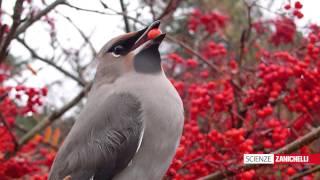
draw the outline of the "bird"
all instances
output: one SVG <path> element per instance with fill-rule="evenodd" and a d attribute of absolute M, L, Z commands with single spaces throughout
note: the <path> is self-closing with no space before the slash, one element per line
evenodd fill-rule
<path fill-rule="evenodd" d="M 173 159 L 183 131 L 184 115 L 183 103 L 178 93 L 170 81 L 166 76 L 162 67 L 159 46 L 167 34 L 159 31 L 160 21 L 158 20 L 141 30 L 124 34 L 114 38 L 105 44 L 96 56 L 97 66 L 95 77 L 86 102 L 73 126 L 58 151 L 48 176 L 49 180 L 122 180 L 158 180 L 163 178 Z M 152 35 L 147 36 L 152 31 Z"/>

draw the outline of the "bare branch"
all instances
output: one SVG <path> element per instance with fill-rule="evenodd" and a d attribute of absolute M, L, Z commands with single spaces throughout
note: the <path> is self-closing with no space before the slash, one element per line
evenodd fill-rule
<path fill-rule="evenodd" d="M 7 91 L 6 93 L 5 93 L 1 95 L 0 96 L 0 102 L 4 100 L 8 95 Z"/>
<path fill-rule="evenodd" d="M 207 65 L 214 71 L 217 72 L 219 71 L 218 67 L 213 64 L 210 63 L 200 54 L 184 43 L 173 37 L 169 35 L 166 35 L 166 38 L 171 41 L 179 45 L 196 56 L 199 60 Z"/>
<path fill-rule="evenodd" d="M 87 85 L 86 85 L 80 93 L 74 98 L 60 109 L 56 111 L 54 111 L 49 115 L 41 121 L 35 126 L 18 141 L 19 146 L 20 146 L 26 143 L 31 139 L 38 133 L 58 119 L 65 113 L 77 104 L 87 93 L 90 89 L 92 85 L 92 83 L 91 83 Z"/>
<path fill-rule="evenodd" d="M 182 0 L 170 0 L 170 1 L 162 13 L 163 14 L 161 14 L 156 18 L 159 19 L 168 19 L 169 16 L 173 14 L 173 13 L 177 8 L 181 1 Z"/>
<path fill-rule="evenodd" d="M 97 55 L 97 52 L 89 38 L 71 19 L 71 18 L 64 15 L 58 12 L 58 13 L 68 21 L 69 21 L 72 26 L 74 26 L 74 27 L 79 33 L 87 44 L 89 45 L 91 50 L 94 57 Z"/>
<path fill-rule="evenodd" d="M 244 55 L 244 50 L 246 47 L 246 45 L 250 38 L 252 29 L 252 8 L 254 4 L 250 5 L 245 2 L 247 1 L 244 1 L 247 9 L 247 15 L 248 23 L 248 27 L 242 31 L 241 37 L 240 40 L 240 48 L 239 63 L 238 63 L 240 68 L 241 67 Z M 239 77 L 240 79 L 240 75 L 239 73 Z M 240 71 L 239 72 L 240 74 Z"/>
<path fill-rule="evenodd" d="M 61 4 L 64 4 L 66 0 L 57 0 L 55 1 L 37 14 L 28 20 L 19 27 L 17 31 L 14 35 L 14 37 L 18 37 L 21 33 L 25 32 L 27 28 L 29 28 L 33 23 L 37 21 L 41 18 L 47 14 L 57 6 Z"/>
<path fill-rule="evenodd" d="M 32 57 L 33 57 L 52 66 L 53 67 L 64 74 L 65 75 L 76 81 L 80 85 L 83 87 L 86 85 L 86 82 L 83 80 L 75 76 L 66 70 L 61 67 L 57 66 L 54 62 L 47 59 L 39 56 L 32 48 L 27 45 L 25 41 L 19 38 L 17 40 L 31 53 Z"/>
<path fill-rule="evenodd" d="M 320 127 L 318 127 L 306 134 L 302 137 L 283 147 L 271 153 L 274 154 L 286 154 L 294 152 L 298 150 L 304 146 L 309 144 L 317 139 L 319 139 L 320 135 Z M 223 179 L 229 177 L 235 176 L 237 173 L 245 171 L 252 169 L 254 169 L 265 166 L 267 165 L 265 165 L 257 164 L 259 165 L 253 164 L 246 164 L 248 165 L 243 165 L 238 167 L 238 168 L 231 170 L 227 170 L 219 171 L 204 177 L 203 177 L 198 180 L 218 180 Z"/>
<path fill-rule="evenodd" d="M 64 5 L 68 6 L 76 10 L 88 12 L 100 14 L 105 15 L 119 15 L 117 14 L 113 14 L 100 11 L 96 10 L 86 9 L 72 5 L 69 3 L 64 3 Z"/>
<path fill-rule="evenodd" d="M 108 14 L 109 15 L 120 15 L 124 16 L 128 19 L 133 20 L 135 22 L 137 22 L 143 25 L 147 25 L 146 24 L 140 21 L 139 21 L 135 18 L 121 12 L 118 12 L 118 11 L 107 6 L 104 2 L 100 0 L 100 2 L 104 8 L 113 12 L 115 14 Z M 105 13 L 103 14 L 107 14 L 107 13 Z"/>
<path fill-rule="evenodd" d="M 120 0 L 121 9 L 123 14 L 123 18 L 125 26 L 125 30 L 127 33 L 130 32 L 130 27 L 128 19 L 126 15 L 127 15 L 127 9 L 123 1 L 124 0 Z"/>
<path fill-rule="evenodd" d="M 3 62 L 4 58 L 6 57 L 8 46 L 10 45 L 11 41 L 15 36 L 15 34 L 19 25 L 21 22 L 21 16 L 23 9 L 23 4 L 24 0 L 17 0 L 14 7 L 13 21 L 11 26 L 10 31 L 7 35 L 3 42 L 1 42 L 0 51 L 0 63 Z"/>

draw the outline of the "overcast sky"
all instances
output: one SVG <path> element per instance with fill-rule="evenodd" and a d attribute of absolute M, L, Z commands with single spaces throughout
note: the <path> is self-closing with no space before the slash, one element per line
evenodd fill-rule
<path fill-rule="evenodd" d="M 98 51 L 108 40 L 117 35 L 123 33 L 123 22 L 121 16 L 111 16 L 79 11 L 63 6 L 59 6 L 57 10 L 70 18 L 87 34 L 93 33 L 91 40 Z M 38 50 L 39 54 L 45 57 L 50 55 L 51 51 L 47 48 L 49 40 L 50 39 L 47 32 L 48 27 L 44 28 L 42 24 L 36 24 L 31 27 L 27 33 L 26 39 L 31 46 Z M 73 27 L 62 18 L 58 16 L 53 16 L 56 18 L 58 38 L 63 43 L 64 47 L 77 48 L 81 46 L 83 42 L 83 40 Z M 306 15 L 304 19 L 298 21 L 299 27 L 301 27 L 310 22 L 320 23 L 320 12 L 317 7 L 320 7 L 320 0 L 301 0 L 303 7 L 302 12 Z M 97 10 L 103 10 L 99 0 L 69 0 L 68 2 L 79 7 Z M 15 55 L 24 57 L 27 52 L 20 46 L 15 43 L 12 46 L 11 52 Z M 120 11 L 119 0 L 113 0 L 111 1 L 105 1 L 108 6 L 119 11 Z M 12 12 L 12 7 L 15 1 L 9 0 L 3 1 L 3 6 L 8 12 Z M 129 12 L 134 13 L 134 9 L 139 6 L 138 0 L 130 0 Z M 276 0 L 273 11 L 278 11 L 276 10 L 289 0 Z M 31 85 L 40 85 L 43 83 L 36 82 L 33 80 L 27 82 Z M 146 8 L 146 13 L 142 17 L 147 20 L 151 18 Z M 268 0 L 260 0 L 259 4 L 266 6 Z M 33 0 L 35 3 L 41 5 L 40 0 Z M 265 11 L 267 16 L 274 14 Z M 292 4 L 296 1 L 291 0 Z M 47 3 L 53 2 L 47 0 Z"/>
<path fill-rule="evenodd" d="M 117 35 L 123 33 L 123 25 L 122 16 L 103 15 L 75 10 L 64 6 L 60 6 L 56 9 L 63 14 L 71 18 L 77 26 L 79 26 L 87 35 L 92 33 L 91 40 L 96 49 L 99 50 L 108 40 Z M 38 53 L 43 57 L 51 57 L 53 51 L 48 47 L 48 43 L 50 40 L 47 31 L 49 27 L 44 27 L 43 24 L 36 23 L 27 31 L 26 40 L 30 46 L 37 50 Z M 31 72 L 26 71 L 24 74 L 27 78 L 26 85 L 31 86 L 42 87 L 49 83 L 63 78 L 63 76 L 54 69 L 43 63 L 37 61 L 31 65 L 36 69 L 42 69 L 37 76 L 32 75 Z M 72 48 L 77 49 L 82 45 L 83 40 L 79 34 L 66 20 L 61 17 L 54 15 L 57 23 L 57 36 L 65 48 Z M 320 0 L 301 0 L 303 7 L 302 11 L 305 17 L 297 22 L 300 28 L 310 22 L 320 24 Z M 54 99 L 62 97 L 67 100 L 73 97 L 79 89 L 73 80 L 64 79 L 63 92 L 59 86 L 51 90 L 49 99 L 58 102 Z M 87 9 L 104 10 L 98 0 L 69 0 L 70 4 Z M 23 47 L 18 45 L 18 43 L 13 43 L 11 46 L 11 53 L 23 59 L 28 59 L 29 57 L 28 52 Z M 139 7 L 138 0 L 125 0 L 125 2 L 130 2 L 128 9 L 131 15 L 135 14 L 135 9 Z M 15 1 L 11 0 L 4 0 L 2 5 L 7 12 L 12 13 L 12 8 Z M 110 7 L 120 12 L 120 5 L 118 0 L 113 0 L 111 1 L 105 0 L 106 4 Z M 273 6 L 272 11 L 276 11 L 283 7 L 285 2 L 289 2 L 286 0 L 275 0 L 276 4 Z M 147 21 L 152 19 L 148 9 L 145 8 L 142 21 L 148 22 Z M 269 1 L 265 0 L 260 0 L 258 3 L 265 7 Z M 40 0 L 33 0 L 35 4 L 39 5 L 39 8 L 43 8 L 41 5 Z M 264 10 L 267 16 L 273 16 L 274 14 Z M 65 103 L 61 101 L 58 101 L 59 106 Z M 60 64 L 67 69 L 71 67 Z M 46 0 L 48 4 L 52 2 L 52 0 Z M 8 18 L 4 20 L 11 23 Z M 292 6 L 295 1 L 291 0 Z"/>

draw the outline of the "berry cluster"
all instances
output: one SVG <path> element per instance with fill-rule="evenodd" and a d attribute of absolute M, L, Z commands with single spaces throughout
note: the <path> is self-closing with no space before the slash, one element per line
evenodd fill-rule
<path fill-rule="evenodd" d="M 205 30 L 206 31 L 211 34 L 216 32 L 220 29 L 226 26 L 227 20 L 230 19 L 226 16 L 219 13 L 215 12 L 202 13 L 200 10 L 196 9 L 191 13 L 191 15 L 188 21 L 188 28 L 190 32 L 195 32 L 200 28 L 198 27 L 203 26 Z"/>
<path fill-rule="evenodd" d="M 38 148 L 41 138 L 35 139 L 26 144 L 16 153 L 17 147 L 16 143 L 18 136 L 12 131 L 17 127 L 16 117 L 24 117 L 32 112 L 33 114 L 38 113 L 37 108 L 38 107 L 42 106 L 43 97 L 47 95 L 49 89 L 45 88 L 31 88 L 21 85 L 14 87 L 4 85 L 7 78 L 10 78 L 10 68 L 4 65 L 0 65 L 0 119 L 1 117 L 0 126 L 0 179 L 7 180 L 15 178 L 19 179 L 30 175 L 31 174 L 38 173 L 42 171 L 40 167 L 45 165 L 49 167 L 51 163 L 46 162 L 51 159 L 52 163 L 52 152 L 42 153 L 39 158 L 33 158 L 38 152 Z"/>
<path fill-rule="evenodd" d="M 274 22 L 273 22 L 276 28 L 275 32 L 273 34 L 270 38 L 270 42 L 274 44 L 276 46 L 278 46 L 282 44 L 289 44 L 293 42 L 296 34 L 296 25 L 293 20 L 286 17 L 275 20 Z"/>
<path fill-rule="evenodd" d="M 293 16 L 298 17 L 296 18 L 302 19 L 304 16 L 302 12 L 301 11 L 301 10 L 303 6 L 300 1 L 296 1 L 294 4 L 294 8 L 292 12 Z M 291 10 L 292 8 L 290 4 L 287 4 L 284 6 L 285 10 Z"/>
<path fill-rule="evenodd" d="M 200 39 L 198 44 L 193 41 L 186 42 L 196 53 L 189 50 L 178 49 L 178 53 L 171 53 L 167 55 L 164 67 L 172 83 L 182 98 L 185 109 L 185 123 L 182 138 L 173 161 L 166 175 L 165 179 L 196 179 L 218 171 L 227 169 L 236 172 L 235 179 L 249 180 L 254 179 L 287 179 L 296 173 L 304 171 L 308 167 L 304 165 L 273 167 L 263 167 L 258 170 L 243 171 L 236 169 L 242 165 L 243 153 L 268 153 L 276 150 L 295 140 L 310 130 L 314 124 L 319 124 L 320 110 L 320 56 L 320 27 L 315 24 L 308 25 L 309 34 L 303 36 L 297 31 L 296 20 L 303 18 L 302 10 L 303 6 L 300 1 L 294 1 L 293 8 L 290 3 L 283 6 L 286 12 L 283 16 L 267 20 L 255 17 L 251 17 L 252 22 L 240 27 L 232 27 L 234 19 L 226 15 L 214 11 L 194 9 L 187 18 L 188 29 L 183 33 L 188 33 L 189 37 Z M 11 68 L 0 64 L 0 179 L 6 180 L 13 179 L 22 179 L 45 180 L 55 155 L 59 137 L 59 129 L 52 134 L 50 128 L 41 135 L 37 135 L 17 150 L 16 142 L 20 137 L 21 125 L 18 120 L 28 121 L 27 116 L 39 114 L 43 103 L 43 99 L 48 93 L 48 89 L 27 87 L 22 84 L 17 86 L 6 86 L 6 81 L 11 78 Z M 44 15 L 42 19 L 49 26 L 51 38 L 55 38 L 56 25 L 55 18 Z M 36 12 L 32 0 L 27 0 L 25 4 L 30 10 L 30 15 L 25 8 L 23 14 L 33 17 Z M 309 145 L 301 148 L 298 153 L 307 154 L 316 150 L 319 146 Z M 242 37 L 240 41 L 227 32 L 243 30 Z M 79 51 L 74 49 L 63 49 L 66 55 L 79 56 Z M 9 27 L 0 21 L 4 36 L 10 31 Z M 156 31 L 148 36 L 154 37 L 160 32 Z M 303 179 L 312 179 L 314 175 L 308 175 Z"/>
<path fill-rule="evenodd" d="M 180 145 L 170 168 L 167 173 L 168 179 L 196 179 L 211 173 L 225 169 L 231 170 L 242 164 L 243 153 L 268 153 L 276 150 L 288 144 L 308 131 L 306 124 L 311 125 L 313 120 L 312 116 L 319 116 L 320 100 L 319 73 L 320 63 L 319 52 L 320 28 L 316 25 L 310 26 L 310 33 L 307 37 L 297 38 L 298 33 L 294 20 L 291 16 L 279 18 L 275 20 L 259 21 L 253 24 L 257 37 L 268 37 L 259 39 L 259 43 L 253 40 L 253 47 L 247 47 L 242 51 L 251 58 L 255 59 L 249 62 L 254 64 L 254 68 L 249 70 L 239 64 L 238 57 L 234 56 L 235 52 L 229 49 L 227 43 L 209 39 L 203 42 L 196 48 L 200 49 L 200 53 L 209 63 L 213 63 L 223 70 L 224 75 L 220 76 L 192 55 L 189 57 L 188 51 L 184 57 L 172 52 L 168 58 L 172 64 L 166 68 L 170 72 L 183 72 L 179 78 L 171 81 L 178 91 L 184 102 L 186 113 L 184 130 Z M 253 179 L 257 178 L 272 179 L 276 170 L 272 168 L 265 167 L 258 170 L 241 171 L 237 172 L 236 179 Z M 285 166 L 277 167 L 278 176 L 285 179 L 304 169 L 305 165 L 294 166 Z M 198 27 L 202 14 L 199 10 L 195 10 L 189 20 L 189 32 L 200 31 Z M 290 46 L 293 42 L 298 40 L 301 42 L 301 47 L 297 48 Z M 300 149 L 300 153 L 310 153 L 309 147 L 306 146 Z M 266 43 L 271 42 L 270 49 L 264 47 L 261 42 L 263 39 Z M 295 10 L 299 10 L 303 7 L 299 2 L 295 2 Z M 288 49 L 274 50 L 283 45 L 288 45 Z M 275 29 L 267 28 L 270 23 L 275 24 Z M 307 175 L 306 180 L 314 175 Z M 206 27 L 202 30 L 207 32 Z"/>

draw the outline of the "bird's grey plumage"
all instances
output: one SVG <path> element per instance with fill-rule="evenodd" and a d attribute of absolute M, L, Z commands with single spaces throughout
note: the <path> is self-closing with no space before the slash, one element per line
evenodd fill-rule
<path fill-rule="evenodd" d="M 57 156 L 55 163 L 59 163 L 61 166 L 55 168 L 57 177 L 52 177 L 56 179 L 62 179 L 69 174 L 74 179 L 89 179 L 94 173 L 94 179 L 109 179 L 114 176 L 117 172 L 125 168 L 135 153 L 139 143 L 139 139 L 142 128 L 141 105 L 137 98 L 127 93 L 115 93 L 99 103 L 84 110 L 80 117 L 81 124 L 77 123 L 70 133 L 68 138 Z M 126 153 L 126 157 L 122 155 Z M 103 107 L 105 108 L 99 108 L 98 106 Z M 85 120 L 90 118 L 90 121 Z"/>
<path fill-rule="evenodd" d="M 88 180 L 92 178 L 96 180 L 112 179 L 117 180 L 157 180 L 163 177 L 173 157 L 181 136 L 183 124 L 183 107 L 180 97 L 170 82 L 166 77 L 160 65 L 160 56 L 157 50 L 159 44 L 153 44 L 131 52 L 114 59 L 109 52 L 115 43 L 129 39 L 135 39 L 148 31 L 144 30 L 136 33 L 130 33 L 112 40 L 102 49 L 97 58 L 99 62 L 97 71 L 93 86 L 89 94 L 87 102 L 79 117 L 59 151 L 53 165 L 48 180 L 60 180 L 69 175 L 72 180 Z M 144 53 L 148 54 L 140 57 Z"/>

